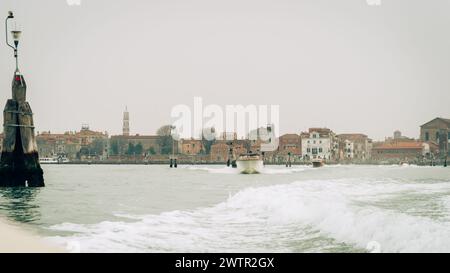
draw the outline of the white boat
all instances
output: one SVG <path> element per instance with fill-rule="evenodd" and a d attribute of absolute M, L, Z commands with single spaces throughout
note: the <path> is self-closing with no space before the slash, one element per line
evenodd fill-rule
<path fill-rule="evenodd" d="M 65 157 L 58 156 L 60 157 L 58 157 L 54 156 L 56 157 L 43 158 L 39 158 L 39 163 L 42 164 L 58 164 L 67 163 L 70 161 Z"/>
<path fill-rule="evenodd" d="M 237 162 L 236 160 L 237 167 L 240 173 L 245 174 L 256 174 L 260 173 L 264 166 L 263 161 L 260 155 L 256 154 L 248 153 L 249 154 L 244 154 L 238 157 Z"/>
<path fill-rule="evenodd" d="M 325 163 L 324 164 L 324 160 L 319 158 L 314 158 L 316 159 L 312 159 L 311 162 L 314 168 L 318 168 L 323 167 Z"/>

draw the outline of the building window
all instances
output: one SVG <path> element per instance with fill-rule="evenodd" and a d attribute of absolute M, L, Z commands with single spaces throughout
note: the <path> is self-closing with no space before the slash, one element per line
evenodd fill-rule
<path fill-rule="evenodd" d="M 436 132 L 436 142 L 439 142 L 439 132 Z"/>
<path fill-rule="evenodd" d="M 319 153 L 322 153 L 323 151 L 323 149 L 321 148 L 319 148 Z"/>
<path fill-rule="evenodd" d="M 319 154 L 318 153 L 318 152 L 317 148 L 313 148 L 312 150 L 312 154 L 315 155 Z"/>
<path fill-rule="evenodd" d="M 448 140 L 450 140 L 450 132 L 448 132 Z"/>
<path fill-rule="evenodd" d="M 307 148 L 307 153 L 310 153 L 311 151 L 311 149 L 309 148 Z"/>
<path fill-rule="evenodd" d="M 425 141 L 429 141 L 429 132 L 425 132 Z"/>

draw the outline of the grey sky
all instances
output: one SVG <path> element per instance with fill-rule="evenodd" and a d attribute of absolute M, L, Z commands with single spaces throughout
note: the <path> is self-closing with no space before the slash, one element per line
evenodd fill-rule
<path fill-rule="evenodd" d="M 380 7 L 368 6 L 365 0 L 272 0 L 109 0 L 82 0 L 81 6 L 68 6 L 65 0 L 1 0 L 0 15 L 6 17 L 8 10 L 14 10 L 18 24 L 23 30 L 20 65 L 28 84 L 28 98 L 35 113 L 35 122 L 38 131 L 62 132 L 79 129 L 82 123 L 88 123 L 94 130 L 106 130 L 112 134 L 121 133 L 122 112 L 127 104 L 131 118 L 131 133 L 153 134 L 160 125 L 170 122 L 170 111 L 173 105 L 182 103 L 193 106 L 193 96 L 202 96 L 205 104 L 280 104 L 281 132 L 299 132 L 309 127 L 326 126 L 338 133 L 363 132 L 375 139 L 382 139 L 398 128 L 407 136 L 418 137 L 419 125 L 437 116 L 450 118 L 450 0 L 383 0 Z M 0 50 L 0 100 L 3 104 L 10 95 L 10 85 L 14 64 L 11 51 L 2 43 Z"/>

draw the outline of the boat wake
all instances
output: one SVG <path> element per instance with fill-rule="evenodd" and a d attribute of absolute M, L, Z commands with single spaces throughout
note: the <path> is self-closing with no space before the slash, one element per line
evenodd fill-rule
<path fill-rule="evenodd" d="M 274 174 L 291 174 L 305 171 L 313 168 L 306 166 L 287 168 L 275 168 L 271 166 L 265 166 L 260 170 L 260 174 L 265 174 L 269 175 Z M 199 171 L 205 171 L 209 173 L 218 174 L 240 174 L 239 170 L 235 168 L 227 167 L 209 167 L 189 166 L 184 166 L 183 168 L 188 170 Z"/>
<path fill-rule="evenodd" d="M 89 225 L 85 224 L 64 223 L 50 227 L 51 230 L 70 232 L 70 236 L 50 237 L 51 241 L 64 245 L 73 242 L 78 242 L 83 252 L 268 252 L 333 252 L 366 251 L 366 247 L 376 244 L 382 252 L 450 252 L 449 181 L 419 184 L 392 180 L 379 181 L 355 179 L 343 179 L 341 180 L 316 180 L 296 182 L 289 184 L 245 189 L 230 197 L 224 202 L 208 208 L 201 208 L 190 211 L 177 210 L 156 215 L 116 215 L 128 218 L 118 222 L 104 222 Z M 412 208 L 408 202 L 417 193 L 430 198 L 429 202 L 441 205 L 441 215 L 431 217 L 420 213 L 420 207 Z M 430 204 L 423 204 L 425 209 Z"/>

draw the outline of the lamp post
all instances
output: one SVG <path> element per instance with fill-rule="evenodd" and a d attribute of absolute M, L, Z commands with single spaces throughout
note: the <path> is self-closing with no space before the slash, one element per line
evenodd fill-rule
<path fill-rule="evenodd" d="M 13 45 L 9 43 L 8 30 L 8 22 L 10 19 L 14 19 L 14 16 L 12 11 L 10 11 L 9 10 L 8 15 L 5 21 L 6 39 L 6 44 L 14 50 L 14 56 L 16 60 L 16 67 L 15 74 L 16 76 L 19 72 L 18 65 L 18 48 L 20 37 L 22 33 L 22 32 L 16 29 L 12 31 L 11 32 L 11 36 L 12 34 L 14 44 Z"/>
<path fill-rule="evenodd" d="M 20 74 L 18 66 L 18 48 L 21 31 L 15 30 L 11 31 L 13 41 L 11 44 L 8 29 L 9 20 L 14 19 L 13 12 L 9 11 L 5 21 L 6 37 L 6 44 L 14 50 L 14 56 L 16 60 L 16 68 L 11 86 L 12 94 L 12 98 L 7 100 L 3 113 L 3 126 L 4 136 L 2 153 L 0 159 L 0 187 L 45 187 L 43 171 L 40 165 L 34 129 L 33 113 L 29 104 L 26 99 L 27 86 L 24 77 Z"/>

